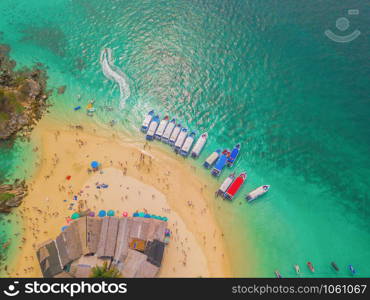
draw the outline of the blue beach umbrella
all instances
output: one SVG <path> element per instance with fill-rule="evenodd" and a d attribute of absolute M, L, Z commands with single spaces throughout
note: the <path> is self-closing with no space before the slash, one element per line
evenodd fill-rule
<path fill-rule="evenodd" d="M 69 226 L 63 226 L 61 229 L 62 232 L 66 230 L 68 227 Z"/>
<path fill-rule="evenodd" d="M 92 161 L 91 163 L 91 167 L 95 169 L 99 167 L 99 163 L 96 161 Z"/>
<path fill-rule="evenodd" d="M 144 218 L 150 218 L 152 216 L 150 214 L 146 214 L 145 213 Z"/>
<path fill-rule="evenodd" d="M 137 213 L 136 211 L 134 214 L 133 212 L 133 217 L 138 217 L 139 215 L 138 211 Z"/>
<path fill-rule="evenodd" d="M 100 210 L 98 214 L 99 217 L 105 217 L 106 215 L 106 211 L 104 210 Z"/>
<path fill-rule="evenodd" d="M 107 216 L 114 216 L 115 214 L 114 210 L 110 210 L 107 212 Z"/>

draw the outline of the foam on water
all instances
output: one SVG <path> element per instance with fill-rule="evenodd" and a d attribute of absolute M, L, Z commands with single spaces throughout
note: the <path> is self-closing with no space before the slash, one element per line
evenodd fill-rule
<path fill-rule="evenodd" d="M 113 60 L 112 53 L 112 49 L 106 48 L 101 51 L 100 59 L 100 63 L 102 67 L 103 74 L 109 79 L 116 82 L 118 84 L 120 92 L 120 109 L 124 108 L 126 100 L 130 97 L 131 93 L 130 91 L 130 87 L 128 83 L 128 79 L 125 73 L 115 65 Z"/>

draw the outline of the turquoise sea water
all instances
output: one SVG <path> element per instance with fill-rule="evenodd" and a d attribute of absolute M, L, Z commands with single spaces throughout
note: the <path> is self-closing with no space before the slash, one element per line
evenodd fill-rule
<path fill-rule="evenodd" d="M 273 276 L 274 270 L 279 269 L 283 276 L 294 276 L 293 264 L 300 264 L 303 276 L 312 276 L 304 265 L 308 260 L 314 264 L 317 277 L 348 276 L 347 266 L 352 263 L 360 276 L 370 276 L 370 196 L 368 190 L 370 174 L 370 139 L 369 120 L 370 112 L 369 7 L 362 1 L 295 1 L 291 0 L 241 1 L 175 1 L 23 0 L 2 0 L 0 14 L 1 42 L 11 45 L 11 54 L 19 66 L 42 62 L 48 69 L 50 87 L 67 86 L 66 94 L 52 97 L 60 119 L 77 121 L 84 111 L 73 112 L 73 107 L 86 104 L 88 99 L 95 99 L 97 111 L 93 119 L 104 124 L 113 119 L 118 121 L 117 128 L 128 128 L 135 133 L 146 111 L 153 109 L 176 116 L 198 132 L 208 131 L 211 137 L 198 163 L 216 148 L 230 148 L 237 142 L 242 142 L 242 151 L 234 170 L 248 172 L 248 181 L 235 201 L 222 203 L 217 216 L 226 237 L 236 276 Z M 129 78 L 131 94 L 123 111 L 119 110 L 119 90 L 117 85 L 104 77 L 99 60 L 101 50 L 106 47 L 112 48 L 115 62 Z M 334 43 L 323 34 L 327 28 L 339 33 L 335 26 L 336 19 L 347 16 L 351 23 L 350 31 L 358 28 L 362 33 L 356 40 L 346 44 Z M 0 151 L 0 174 L 9 178 L 30 146 L 21 144 L 11 151 L 2 147 Z M 271 184 L 270 193 L 249 206 L 244 200 L 245 193 L 263 184 Z M 342 269 L 336 276 L 330 267 L 332 260 Z M 359 9 L 361 14 L 348 16 L 347 9 Z"/>

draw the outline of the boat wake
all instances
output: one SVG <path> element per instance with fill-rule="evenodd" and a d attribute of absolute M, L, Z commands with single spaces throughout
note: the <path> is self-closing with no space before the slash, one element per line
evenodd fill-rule
<path fill-rule="evenodd" d="M 125 73 L 120 69 L 116 66 L 114 64 L 112 56 L 112 50 L 109 48 L 104 48 L 101 53 L 100 58 L 100 62 L 104 76 L 110 80 L 114 81 L 118 84 L 120 91 L 120 109 L 124 108 L 126 100 L 130 97 L 130 87 L 128 83 L 128 79 Z"/>

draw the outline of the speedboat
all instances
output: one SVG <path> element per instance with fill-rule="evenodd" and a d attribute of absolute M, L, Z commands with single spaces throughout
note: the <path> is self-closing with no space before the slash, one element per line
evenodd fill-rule
<path fill-rule="evenodd" d="M 296 272 L 296 274 L 300 274 L 300 268 L 298 264 L 296 264 L 295 263 L 294 268 Z"/>
<path fill-rule="evenodd" d="M 218 177 L 221 173 L 223 169 L 226 164 L 228 158 L 230 154 L 230 152 L 229 151 L 225 149 L 222 153 L 221 155 L 218 159 L 213 169 L 212 170 L 212 175 Z"/>
<path fill-rule="evenodd" d="M 282 277 L 279 271 L 278 270 L 274 270 L 276 271 L 274 272 L 276 277 L 278 278 L 282 278 Z"/>
<path fill-rule="evenodd" d="M 154 138 L 158 140 L 160 140 L 169 122 L 169 117 L 167 116 L 165 116 L 161 121 L 154 135 Z"/>
<path fill-rule="evenodd" d="M 228 188 L 225 193 L 225 198 L 229 200 L 232 200 L 236 194 L 240 189 L 244 183 L 247 177 L 247 176 L 246 172 L 244 172 L 240 174 L 235 180 Z"/>
<path fill-rule="evenodd" d="M 195 144 L 191 152 L 191 157 L 196 158 L 200 155 L 200 153 L 205 145 L 208 137 L 208 133 L 203 133 L 199 138 Z"/>
<path fill-rule="evenodd" d="M 154 135 L 157 128 L 160 120 L 158 115 L 156 115 L 152 120 L 149 126 L 149 128 L 146 135 L 146 139 L 150 141 L 152 141 L 154 139 Z"/>
<path fill-rule="evenodd" d="M 189 136 L 187 136 L 184 143 L 181 148 L 180 153 L 181 156 L 187 157 L 194 141 L 195 136 L 195 132 L 191 132 Z"/>
<path fill-rule="evenodd" d="M 175 128 L 173 130 L 169 139 L 169 143 L 171 146 L 175 146 L 174 145 L 180 133 L 182 126 L 181 128 L 181 124 L 177 124 Z"/>
<path fill-rule="evenodd" d="M 352 275 L 355 275 L 356 271 L 352 265 L 350 265 L 348 266 L 350 271 Z"/>
<path fill-rule="evenodd" d="M 216 193 L 216 195 L 219 195 L 224 196 L 224 195 L 226 191 L 232 183 L 234 181 L 235 177 L 235 173 L 232 173 L 227 177 L 221 185 Z"/>
<path fill-rule="evenodd" d="M 161 138 L 162 142 L 168 143 L 170 137 L 176 125 L 176 121 L 174 117 L 168 124 Z"/>
<path fill-rule="evenodd" d="M 215 151 L 210 155 L 208 157 L 203 164 L 204 167 L 208 169 L 216 162 L 220 155 L 221 151 L 222 150 L 218 149 Z"/>
<path fill-rule="evenodd" d="M 183 145 L 188 135 L 188 129 L 186 128 L 182 128 L 180 134 L 179 134 L 177 139 L 174 145 L 174 149 L 176 153 L 178 153 Z"/>
<path fill-rule="evenodd" d="M 141 129 L 142 132 L 146 133 L 153 118 L 154 114 L 154 110 L 151 110 L 146 116 L 142 124 Z"/>
<path fill-rule="evenodd" d="M 266 185 L 259 187 L 251 192 L 246 196 L 246 200 L 249 202 L 253 201 L 254 200 L 268 192 L 269 188 L 270 190 L 270 185 Z"/>
<path fill-rule="evenodd" d="M 339 271 L 339 268 L 335 262 L 331 262 L 331 266 L 333 267 L 335 271 Z"/>
<path fill-rule="evenodd" d="M 307 262 L 307 265 L 310 270 L 312 273 L 316 271 L 315 270 L 312 263 L 311 262 Z"/>
<path fill-rule="evenodd" d="M 239 143 L 232 149 L 234 150 L 232 150 L 227 162 L 228 167 L 232 167 L 239 153 L 241 145 Z"/>

